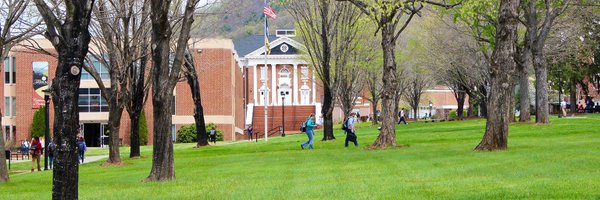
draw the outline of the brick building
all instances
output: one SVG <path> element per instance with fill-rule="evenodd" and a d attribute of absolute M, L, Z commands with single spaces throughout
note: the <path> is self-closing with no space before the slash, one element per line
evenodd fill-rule
<path fill-rule="evenodd" d="M 244 104 L 243 97 L 242 69 L 239 64 L 239 60 L 232 41 L 227 39 L 211 39 L 199 41 L 191 39 L 190 43 L 195 60 L 201 86 L 201 92 L 206 123 L 214 123 L 223 131 L 225 140 L 237 140 L 243 133 L 244 123 L 243 108 Z M 36 52 L 20 47 L 15 47 L 9 53 L 3 64 L 5 70 L 4 83 L 0 88 L 0 92 L 5 95 L 1 102 L 5 105 L 2 120 L 2 124 L 6 139 L 17 141 L 29 139 L 33 113 L 44 104 L 42 89 L 47 88 L 47 83 L 54 77 L 57 61 L 55 57 Z M 102 97 L 97 84 L 87 72 L 82 72 L 79 98 L 80 122 L 88 146 L 100 146 L 102 141 L 101 134 L 107 130 L 108 112 L 107 102 Z M 193 105 L 189 87 L 185 81 L 177 84 L 174 93 L 175 102 L 173 106 L 174 113 L 173 118 L 172 134 L 175 135 L 176 130 L 182 126 L 194 123 L 193 114 Z M 130 126 L 128 114 L 124 111 L 119 136 L 124 144 L 129 144 L 129 136 Z M 148 137 L 150 145 L 152 141 L 152 103 L 149 99 L 145 107 L 149 131 Z M 94 66 L 107 86 L 110 79 L 108 72 L 99 62 L 93 62 Z M 50 52 L 54 52 L 50 43 L 45 40 L 38 40 L 40 46 Z M 50 123 L 53 124 L 53 106 L 50 105 Z"/>

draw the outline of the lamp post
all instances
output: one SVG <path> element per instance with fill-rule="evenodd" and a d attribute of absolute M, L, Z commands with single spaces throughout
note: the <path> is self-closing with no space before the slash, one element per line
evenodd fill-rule
<path fill-rule="evenodd" d="M 281 136 L 284 137 L 285 137 L 285 117 L 284 112 L 285 96 L 289 94 L 289 92 L 287 91 L 280 91 L 280 94 L 282 98 L 282 125 L 281 132 L 282 130 Z"/>
<path fill-rule="evenodd" d="M 44 158 L 44 170 L 48 170 L 48 150 L 50 134 L 49 133 L 49 112 L 50 94 L 50 90 L 43 90 L 44 94 L 45 110 L 45 134 L 44 141 L 45 139 Z"/>
<path fill-rule="evenodd" d="M 429 116 L 430 120 L 432 116 L 432 107 L 433 105 L 431 101 L 429 101 Z"/>

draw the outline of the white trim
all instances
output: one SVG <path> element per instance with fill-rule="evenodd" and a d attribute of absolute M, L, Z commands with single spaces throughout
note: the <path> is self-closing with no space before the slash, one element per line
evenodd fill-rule
<path fill-rule="evenodd" d="M 257 98 L 258 96 L 258 90 L 257 83 L 258 85 L 257 78 L 257 65 L 253 65 L 253 101 L 255 105 L 258 104 Z"/>
<path fill-rule="evenodd" d="M 292 103 L 293 105 L 297 105 L 298 103 L 298 68 L 298 64 L 293 64 L 293 90 L 291 91 L 292 93 Z"/>
<path fill-rule="evenodd" d="M 293 47 L 300 50 L 305 50 L 306 48 L 305 46 L 298 42 L 288 37 L 280 37 L 275 40 L 270 42 L 269 41 L 269 46 L 274 48 L 283 43 L 287 43 Z M 263 44 L 263 46 L 256 50 L 244 56 L 244 57 L 248 58 L 256 56 L 260 56 L 263 57 L 265 56 L 260 54 L 263 54 L 265 51 L 265 47 Z M 271 56 L 273 55 L 268 55 Z"/>
<path fill-rule="evenodd" d="M 277 98 L 276 94 L 277 90 L 277 78 L 276 65 L 271 65 L 271 78 L 272 76 L 271 83 L 271 91 L 275 91 L 271 93 L 272 104 L 270 105 L 277 105 Z"/>

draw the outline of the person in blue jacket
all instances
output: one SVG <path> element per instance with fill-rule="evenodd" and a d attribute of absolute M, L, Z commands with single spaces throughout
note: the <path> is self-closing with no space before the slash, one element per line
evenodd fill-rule
<path fill-rule="evenodd" d="M 306 143 L 301 144 L 301 148 L 304 149 L 308 144 L 309 148 L 309 149 L 313 149 L 314 131 L 315 125 L 316 127 L 314 120 L 314 114 L 311 114 L 306 121 L 306 133 L 308 137 L 308 141 L 304 142 Z"/>

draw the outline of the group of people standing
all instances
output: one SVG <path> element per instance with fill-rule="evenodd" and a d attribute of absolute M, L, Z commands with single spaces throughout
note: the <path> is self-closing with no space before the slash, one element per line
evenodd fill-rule
<path fill-rule="evenodd" d="M 355 130 L 355 124 L 357 121 L 356 113 L 351 113 L 349 117 L 345 119 L 342 126 L 345 132 L 346 136 L 345 143 L 344 147 L 348 147 L 349 142 L 353 142 L 357 147 L 358 145 L 357 138 Z M 304 123 L 305 129 L 306 135 L 307 133 L 308 140 L 300 145 L 301 148 L 304 149 L 308 146 L 308 149 L 314 149 L 314 129 L 319 127 L 315 122 L 314 114 L 311 114 Z"/>
<path fill-rule="evenodd" d="M 41 171 L 40 160 L 42 154 L 43 154 L 45 146 L 43 141 L 41 141 L 39 136 L 35 136 L 30 143 L 26 140 L 22 142 L 21 146 L 21 150 L 26 149 L 30 155 L 32 159 L 32 165 L 31 172 L 35 172 L 36 167 L 38 171 Z M 77 145 L 78 159 L 82 164 L 84 161 L 84 155 L 87 150 L 87 147 L 84 139 L 81 135 L 77 140 Z M 51 138 L 47 148 L 48 158 L 49 160 L 48 165 L 49 169 L 53 169 L 54 159 L 54 154 L 56 147 Z"/>

